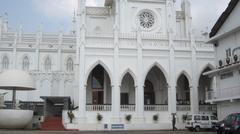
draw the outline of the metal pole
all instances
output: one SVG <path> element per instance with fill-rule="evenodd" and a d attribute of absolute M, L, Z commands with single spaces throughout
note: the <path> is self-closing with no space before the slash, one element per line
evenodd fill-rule
<path fill-rule="evenodd" d="M 12 100 L 12 109 L 16 109 L 16 89 L 13 89 Z"/>

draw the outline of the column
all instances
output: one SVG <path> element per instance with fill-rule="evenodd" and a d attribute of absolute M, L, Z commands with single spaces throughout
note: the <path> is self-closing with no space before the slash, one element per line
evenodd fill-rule
<path fill-rule="evenodd" d="M 3 19 L 1 15 L 0 18 L 0 41 L 1 39 L 3 28 Z"/>
<path fill-rule="evenodd" d="M 141 34 L 142 34 L 140 30 L 137 30 L 136 37 L 137 35 L 137 48 L 138 46 L 137 55 L 137 68 L 138 72 L 137 76 L 137 80 L 138 84 L 137 82 L 136 93 L 136 107 L 137 117 L 136 122 L 140 123 L 143 122 L 144 122 L 144 92 L 144 80 L 142 72 L 143 72 L 143 67 L 142 69 L 143 64 L 142 43 L 142 39 Z"/>
<path fill-rule="evenodd" d="M 13 47 L 14 47 L 13 50 L 13 67 L 12 68 L 16 69 L 17 67 L 17 40 L 18 36 L 16 32 L 14 38 L 14 42 Z"/>
<path fill-rule="evenodd" d="M 65 68 L 62 68 L 62 59 L 61 48 L 63 35 L 62 31 L 60 31 L 58 39 L 58 55 L 57 59 L 58 57 L 57 66 L 57 70 L 60 71 Z"/>
<path fill-rule="evenodd" d="M 191 41 L 191 48 L 192 54 L 191 58 L 192 56 L 191 62 L 192 74 L 191 78 L 192 76 L 192 85 L 190 82 L 191 86 L 190 84 L 191 104 L 191 113 L 196 114 L 199 112 L 199 108 L 198 95 L 198 86 L 197 69 L 197 63 L 196 50 L 196 46 L 195 42 L 194 35 L 193 33 L 190 33 L 191 37 L 190 39 Z"/>
<path fill-rule="evenodd" d="M 35 58 L 35 70 L 38 71 L 40 70 L 40 66 L 39 68 L 40 63 L 38 62 L 40 62 L 39 59 L 39 55 L 40 43 L 42 40 L 42 36 L 41 27 L 38 33 L 37 34 L 36 39 L 36 43 Z"/>
<path fill-rule="evenodd" d="M 169 78 L 168 82 L 169 88 L 169 92 L 168 90 L 169 96 L 171 98 L 168 98 L 169 104 L 169 113 L 175 113 L 177 112 L 176 107 L 176 88 L 175 71 L 175 45 L 173 41 L 174 40 L 173 38 L 176 34 L 176 14 L 174 4 L 174 0 L 168 0 L 166 1 L 167 9 L 166 7 L 167 17 L 167 30 L 169 46 Z"/>
<path fill-rule="evenodd" d="M 168 97 L 169 104 L 168 102 L 169 107 L 168 111 L 170 112 L 168 113 L 176 113 L 177 111 L 176 106 L 177 108 L 176 101 L 176 81 L 175 76 L 176 78 L 175 73 L 175 53 L 174 46 L 175 48 L 174 43 L 172 38 L 172 34 L 173 33 L 169 32 L 169 43 L 170 53 L 169 51 L 170 56 L 169 63 L 170 68 L 169 77 L 168 93 L 169 99 Z"/>
<path fill-rule="evenodd" d="M 77 27 L 77 49 L 79 49 L 79 74 L 78 72 L 79 78 L 79 117 L 79 122 L 81 123 L 85 123 L 86 121 L 86 83 L 84 83 L 85 81 L 85 55 L 86 33 L 86 9 L 85 4 L 86 4 L 85 0 L 80 0 L 79 3 L 79 7 L 77 17 L 77 22 L 78 20 Z"/>

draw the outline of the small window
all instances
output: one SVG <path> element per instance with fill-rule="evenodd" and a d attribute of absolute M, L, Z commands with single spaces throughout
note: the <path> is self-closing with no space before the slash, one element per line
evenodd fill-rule
<path fill-rule="evenodd" d="M 74 70 L 73 67 L 74 66 L 72 58 L 68 58 L 66 66 L 66 68 L 68 72 L 72 72 Z"/>
<path fill-rule="evenodd" d="M 4 56 L 2 62 L 2 68 L 3 70 L 7 70 L 9 67 L 9 60 L 7 56 Z"/>
<path fill-rule="evenodd" d="M 187 115 L 187 120 L 192 120 L 192 115 Z"/>
<path fill-rule="evenodd" d="M 220 78 L 222 79 L 226 79 L 232 77 L 233 77 L 233 72 L 231 72 L 227 73 L 221 74 Z"/>
<path fill-rule="evenodd" d="M 209 117 L 207 116 L 202 116 L 202 120 L 204 121 L 208 121 L 209 119 Z"/>
<path fill-rule="evenodd" d="M 25 57 L 24 57 L 22 65 L 22 69 L 26 71 L 29 70 L 29 63 L 30 65 L 29 60 L 27 56 Z"/>
<path fill-rule="evenodd" d="M 194 116 L 194 120 L 201 120 L 201 117 L 199 115 L 195 115 L 197 116 Z"/>
<path fill-rule="evenodd" d="M 231 49 L 230 48 L 226 50 L 226 57 L 231 57 Z"/>
<path fill-rule="evenodd" d="M 52 63 L 50 58 L 48 56 L 45 60 L 44 67 L 46 72 L 47 71 L 51 71 L 51 67 Z"/>
<path fill-rule="evenodd" d="M 216 116 L 211 116 L 211 118 L 210 116 L 211 120 L 218 120 Z"/>

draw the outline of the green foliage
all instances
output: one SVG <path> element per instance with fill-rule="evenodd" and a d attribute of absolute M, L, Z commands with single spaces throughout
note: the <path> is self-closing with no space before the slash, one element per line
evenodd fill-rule
<path fill-rule="evenodd" d="M 131 121 L 132 116 L 129 114 L 130 115 L 126 115 L 125 118 L 127 121 Z"/>
<path fill-rule="evenodd" d="M 154 121 L 158 121 L 159 117 L 158 113 L 157 115 L 156 113 L 154 116 L 153 114 L 153 119 Z"/>
<path fill-rule="evenodd" d="M 103 117 L 102 115 L 98 113 L 97 116 L 97 120 L 100 121 L 104 118 Z"/>

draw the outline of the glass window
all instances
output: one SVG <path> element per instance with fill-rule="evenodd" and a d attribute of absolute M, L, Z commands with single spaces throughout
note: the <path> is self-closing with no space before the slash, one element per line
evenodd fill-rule
<path fill-rule="evenodd" d="M 7 56 L 4 56 L 3 59 L 2 64 L 2 68 L 3 70 L 7 70 L 9 67 L 9 60 Z"/>
<path fill-rule="evenodd" d="M 226 57 L 231 57 L 231 49 L 230 48 L 226 50 Z"/>
<path fill-rule="evenodd" d="M 92 88 L 95 89 L 103 89 L 104 79 L 104 71 L 103 66 L 102 68 L 99 64 L 97 67 L 96 66 L 92 72 Z"/>
<path fill-rule="evenodd" d="M 224 120 L 228 123 L 229 123 L 235 120 L 236 117 L 232 114 L 232 115 L 227 116 Z"/>
<path fill-rule="evenodd" d="M 195 115 L 194 118 L 194 120 L 201 120 L 201 117 L 199 115 Z"/>
<path fill-rule="evenodd" d="M 187 119 L 185 120 L 192 120 L 192 115 L 187 115 Z"/>
<path fill-rule="evenodd" d="M 68 72 L 72 72 L 73 70 L 73 62 L 72 58 L 68 58 L 67 63 L 67 64 L 66 68 Z"/>
<path fill-rule="evenodd" d="M 22 69 L 25 70 L 29 70 L 29 60 L 27 56 L 25 57 L 24 57 L 22 65 Z"/>
<path fill-rule="evenodd" d="M 210 116 L 211 120 L 218 120 L 216 116 L 211 116 L 211 118 Z"/>
<path fill-rule="evenodd" d="M 207 116 L 202 116 L 202 120 L 204 121 L 208 121 L 209 119 L 209 117 Z"/>
<path fill-rule="evenodd" d="M 232 77 L 233 77 L 233 72 L 227 72 L 229 73 L 225 73 L 220 75 L 220 79 L 226 79 Z"/>

